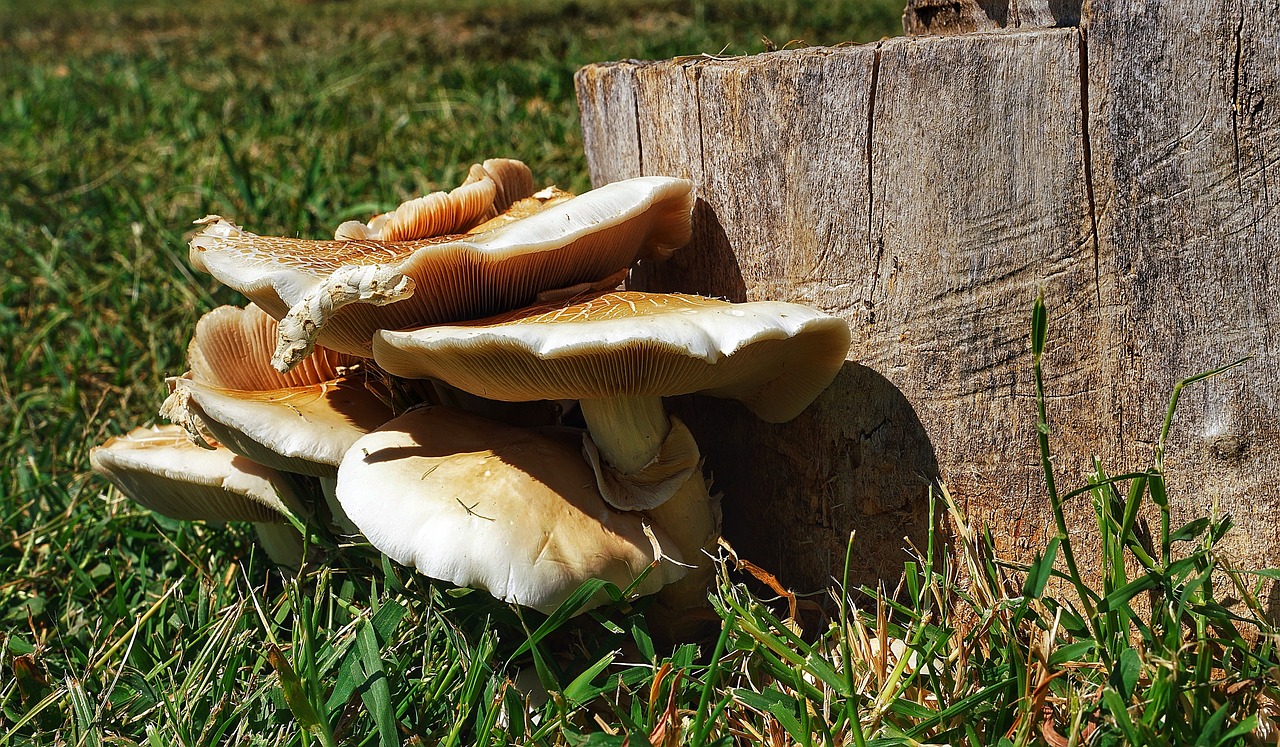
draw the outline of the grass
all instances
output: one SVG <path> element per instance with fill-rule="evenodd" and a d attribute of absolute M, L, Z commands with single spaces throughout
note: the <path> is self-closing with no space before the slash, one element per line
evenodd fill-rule
<path fill-rule="evenodd" d="M 185 345 L 201 312 L 240 299 L 187 267 L 185 241 L 192 219 L 219 212 L 258 232 L 321 236 L 342 220 L 394 206 L 404 197 L 457 182 L 468 164 L 496 154 L 523 158 L 541 179 L 578 191 L 587 186 L 570 76 L 588 61 L 763 50 L 763 38 L 829 44 L 895 33 L 899 2 L 804 7 L 798 3 L 481 2 L 277 3 L 255 11 L 221 0 L 181 9 L 153 1 L 73 1 L 53 10 L 0 1 L 0 570 L 0 744 L 359 744 L 994 744 L 1250 744 L 1276 741 L 1277 663 L 1274 631 L 1259 619 L 1256 598 L 1276 572 L 1246 573 L 1224 567 L 1214 548 L 1230 529 L 1230 517 L 1206 516 L 1180 528 L 1169 525 L 1162 464 L 1112 477 L 1099 466 L 1090 484 L 1059 493 L 1054 482 L 1043 393 L 1041 448 L 1059 531 L 1029 567 L 1002 562 L 939 488 L 935 507 L 955 535 L 947 550 L 933 540 L 906 566 L 897 592 L 833 587 L 826 616 L 759 595 L 763 588 L 727 551 L 713 603 L 722 621 L 717 636 L 696 646 L 655 644 L 638 603 L 614 588 L 614 605 L 581 618 L 544 617 L 431 583 L 362 545 L 339 545 L 320 535 L 327 561 L 294 578 L 274 573 L 255 549 L 249 527 L 177 523 L 136 508 L 87 472 L 88 447 L 155 417 L 165 376 L 182 370 Z M 1101 558 L 1077 559 L 1060 510 L 1068 500 L 1092 500 L 1103 541 Z M 1074 570 L 1078 561 L 1105 569 L 1102 589 L 1087 588 Z M 1033 338 L 1037 373 L 1048 315 L 1037 305 Z"/>

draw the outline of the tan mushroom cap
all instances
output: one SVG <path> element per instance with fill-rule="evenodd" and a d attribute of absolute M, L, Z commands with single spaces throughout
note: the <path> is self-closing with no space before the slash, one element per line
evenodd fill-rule
<path fill-rule="evenodd" d="M 508 426 L 450 408 L 435 406 L 411 411 L 362 438 L 348 453 L 339 470 L 337 496 L 347 514 L 375 547 L 402 564 L 412 565 L 428 577 L 487 591 L 499 599 L 550 612 L 589 578 L 602 578 L 624 588 L 653 562 L 655 541 L 667 556 L 680 561 L 662 529 L 652 527 L 653 541 L 647 534 L 644 515 L 612 510 L 595 490 L 595 478 L 579 454 L 580 434 L 556 435 Z M 646 595 L 685 574 L 684 567 L 663 561 L 647 576 L 639 592 Z"/>
<path fill-rule="evenodd" d="M 429 324 L 477 318 L 534 302 L 541 292 L 609 279 L 641 259 L 663 258 L 688 242 L 691 233 L 692 185 L 686 180 L 654 176 L 613 183 L 483 233 L 395 242 L 369 240 L 321 241 L 256 236 L 218 217 L 191 241 L 192 263 L 248 297 L 281 322 L 279 343 L 272 363 L 279 370 L 287 370 L 308 354 L 314 343 L 355 355 L 370 355 L 372 337 L 379 329 L 404 329 Z"/>
<path fill-rule="evenodd" d="M 243 391 L 268 391 L 309 385 L 341 378 L 345 370 L 360 364 L 361 358 L 321 347 L 291 371 L 281 374 L 270 365 L 270 357 L 275 347 L 277 335 L 277 321 L 254 303 L 242 308 L 228 305 L 215 308 L 201 317 L 187 351 L 187 363 L 194 379 L 210 386 Z"/>
<path fill-rule="evenodd" d="M 469 229 L 466 233 L 475 234 L 483 233 L 529 217 L 543 210 L 575 197 L 576 195 L 552 186 L 515 202 L 492 218 Z"/>
<path fill-rule="evenodd" d="M 151 428 L 137 428 L 125 435 L 114 437 L 90 451 L 90 462 L 94 470 L 106 477 L 124 494 L 144 507 L 178 520 L 241 521 L 283 523 L 286 508 L 297 511 L 302 504 L 289 479 L 277 471 L 236 455 L 226 449 L 205 449 L 193 444 L 178 426 L 159 426 Z"/>
<path fill-rule="evenodd" d="M 169 381 L 173 391 L 160 413 L 196 432 L 190 435 L 213 439 L 238 454 L 264 465 L 295 473 L 332 478 L 347 448 L 364 434 L 392 418 L 392 410 L 360 372 L 348 373 L 361 362 L 357 358 L 320 348 L 290 373 L 280 374 L 268 365 L 276 334 L 276 321 L 252 304 L 244 309 L 224 305 L 201 318 L 188 351 L 189 374 Z"/>
<path fill-rule="evenodd" d="M 386 241 L 405 241 L 466 232 L 481 222 L 503 213 L 514 203 L 528 197 L 534 190 L 533 175 L 524 163 L 510 159 L 490 159 L 481 164 L 473 165 L 462 185 L 450 192 L 437 192 L 407 201 L 391 212 L 377 216 L 367 224 L 352 220 L 342 224 L 335 233 L 335 240 L 372 239 Z"/>
<path fill-rule="evenodd" d="M 392 410 L 357 380 L 346 379 L 268 392 L 247 392 L 208 387 L 193 379 L 174 379 L 175 394 L 186 399 L 185 405 L 218 443 L 256 462 L 290 472 L 328 478 L 336 477 L 337 467 L 348 448 L 363 435 L 391 419 Z"/>
<path fill-rule="evenodd" d="M 431 377 L 486 398 L 512 401 L 573 398 L 659 397 L 698 392 L 742 401 L 757 415 L 768 422 L 782 422 L 795 417 L 827 387 L 845 361 L 851 337 L 847 322 L 804 306 L 779 302 L 732 303 L 697 296 L 626 291 L 604 294 L 569 303 L 541 305 L 467 323 L 379 333 L 374 342 L 374 357 L 390 374 L 406 377 Z"/>

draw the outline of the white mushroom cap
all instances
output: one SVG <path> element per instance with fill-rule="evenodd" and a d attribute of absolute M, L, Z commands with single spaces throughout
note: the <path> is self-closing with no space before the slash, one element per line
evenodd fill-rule
<path fill-rule="evenodd" d="M 373 545 L 401 564 L 412 565 L 427 576 L 463 586 L 482 589 L 501 599 L 549 613 L 589 578 L 602 578 L 624 588 L 653 562 L 655 541 L 668 557 L 681 561 L 663 530 L 651 527 L 649 539 L 643 514 L 616 511 L 604 503 L 595 487 L 595 478 L 579 454 L 580 435 L 553 435 L 503 425 L 457 410 L 438 406 L 417 409 L 392 421 L 356 442 L 339 469 L 337 496 L 348 515 Z M 665 561 L 652 570 L 639 591 L 645 595 L 682 576 L 686 569 Z"/>
<path fill-rule="evenodd" d="M 337 467 L 346 451 L 357 439 L 393 417 L 390 407 L 355 380 L 345 379 L 286 389 L 263 392 L 239 391 L 207 386 L 192 378 L 176 378 L 171 381 L 174 392 L 207 433 L 223 446 L 256 462 L 290 472 L 321 477 L 336 477 Z"/>
<path fill-rule="evenodd" d="M 211 311 L 200 320 L 187 354 L 191 372 L 169 382 L 173 391 L 161 411 L 164 416 L 195 431 L 192 437 L 212 438 L 234 452 L 265 465 L 295 473 L 333 478 L 344 452 L 355 440 L 393 417 L 391 408 L 367 386 L 362 375 L 345 375 L 360 359 L 321 348 L 291 372 L 281 375 L 268 364 L 276 333 L 276 321 L 253 305 L 243 309 L 226 306 Z"/>
<path fill-rule="evenodd" d="M 252 462 L 225 449 L 204 449 L 192 443 L 181 429 L 175 426 L 159 426 L 151 428 L 137 428 L 125 435 L 112 438 L 90 451 L 90 462 L 94 470 L 105 476 L 124 494 L 144 507 L 178 520 L 245 521 L 264 523 L 284 522 L 284 510 L 298 511 L 301 503 L 289 479 L 275 470 Z"/>
<path fill-rule="evenodd" d="M 573 398 L 585 400 L 625 397 L 657 397 L 698 392 L 740 400 L 766 422 L 783 422 L 795 417 L 829 384 L 845 361 L 851 337 L 846 321 L 800 305 L 777 302 L 732 303 L 697 296 L 627 292 L 610 293 L 570 303 L 541 305 L 467 323 L 380 332 L 374 341 L 374 358 L 388 372 L 402 377 L 437 378 L 453 386 L 490 399 L 515 401 Z"/>
<path fill-rule="evenodd" d="M 280 340 L 272 365 L 286 371 L 306 356 L 316 341 L 334 350 L 368 356 L 374 332 L 480 317 L 534 302 L 540 292 L 604 280 L 642 259 L 662 258 L 689 241 L 691 232 L 692 184 L 684 179 L 645 177 L 610 184 L 483 233 L 399 242 L 371 241 L 311 241 L 257 236 L 213 215 L 206 219 L 210 224 L 191 241 L 191 263 L 249 297 L 280 322 Z"/>

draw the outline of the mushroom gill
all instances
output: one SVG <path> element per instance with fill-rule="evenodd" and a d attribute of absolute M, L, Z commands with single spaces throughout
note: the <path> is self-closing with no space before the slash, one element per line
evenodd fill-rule
<path fill-rule="evenodd" d="M 213 215 L 191 243 L 192 264 L 246 295 L 280 322 L 278 343 L 271 363 L 277 370 L 288 371 L 306 357 L 316 343 L 351 355 L 370 356 L 373 335 L 379 331 L 478 318 L 527 305 L 547 291 L 610 280 L 639 260 L 663 258 L 688 242 L 691 232 L 692 184 L 682 179 L 647 177 L 614 183 L 568 200 L 546 191 L 548 207 L 480 233 L 432 237 L 406 241 L 361 240 L 319 241 L 257 236 Z"/>

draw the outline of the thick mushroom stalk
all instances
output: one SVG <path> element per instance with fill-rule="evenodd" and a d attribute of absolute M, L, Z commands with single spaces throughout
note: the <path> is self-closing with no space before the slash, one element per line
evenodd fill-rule
<path fill-rule="evenodd" d="M 670 420 L 658 396 L 620 397 L 611 398 L 580 399 L 579 406 L 595 444 L 606 461 L 623 474 L 638 473 L 656 458 L 671 429 Z"/>
<path fill-rule="evenodd" d="M 607 444 L 602 451 L 590 435 L 584 436 L 583 453 L 594 472 L 602 494 L 610 504 L 619 509 L 641 511 L 657 508 L 667 501 L 686 480 L 700 467 L 701 457 L 695 440 L 684 424 L 674 417 L 669 419 L 659 410 L 652 413 L 651 426 L 644 429 L 634 428 L 628 419 L 605 419 L 600 408 L 609 406 L 613 401 L 594 401 L 587 407 L 593 411 L 587 418 L 589 430 Z M 634 442 L 635 446 L 628 446 L 627 442 Z"/>
<path fill-rule="evenodd" d="M 659 396 L 582 399 L 579 404 L 590 434 L 586 457 L 595 471 L 602 494 L 615 507 L 642 511 L 669 534 L 679 553 L 693 569 L 682 579 L 663 589 L 658 599 L 668 608 L 677 611 L 696 607 L 705 602 L 706 591 L 714 571 L 707 555 L 715 549 L 721 530 L 720 497 L 711 495 L 700 471 L 701 459 L 694 439 L 682 422 L 666 413 Z"/>
<path fill-rule="evenodd" d="M 703 549 L 714 543 L 719 533 L 719 502 L 711 498 L 698 471 L 701 460 L 695 441 L 683 423 L 667 414 L 659 397 L 619 397 L 580 400 L 580 408 L 587 423 L 590 440 L 586 448 L 586 456 L 597 476 L 597 482 L 605 499 L 617 508 L 645 512 L 671 536 L 681 554 L 694 564 L 707 565 L 701 557 Z"/>

